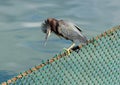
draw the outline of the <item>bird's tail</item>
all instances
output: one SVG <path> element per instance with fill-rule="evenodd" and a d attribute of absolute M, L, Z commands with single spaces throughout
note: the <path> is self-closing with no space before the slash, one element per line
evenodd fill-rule
<path fill-rule="evenodd" d="M 87 37 L 86 36 L 82 36 L 79 40 L 82 44 L 86 44 L 88 41 Z"/>

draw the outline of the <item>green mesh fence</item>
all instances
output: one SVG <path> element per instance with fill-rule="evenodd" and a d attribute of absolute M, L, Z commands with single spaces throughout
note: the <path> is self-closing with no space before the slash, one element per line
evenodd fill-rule
<path fill-rule="evenodd" d="M 44 63 L 40 64 L 40 65 L 33 68 L 23 73 L 22 73 L 15 77 L 7 81 L 2 83 L 2 85 L 45 85 L 120 85 L 120 26 L 117 26 L 107 31 L 92 39 L 88 41 L 87 45 L 83 46 L 81 45 L 71 50 L 71 54 L 70 55 L 66 55 L 66 53 L 61 53 L 63 54 L 58 55 Z"/>

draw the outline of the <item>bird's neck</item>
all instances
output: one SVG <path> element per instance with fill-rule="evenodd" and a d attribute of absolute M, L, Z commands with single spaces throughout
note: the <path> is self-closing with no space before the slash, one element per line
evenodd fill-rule
<path fill-rule="evenodd" d="M 54 20 L 50 22 L 50 27 L 53 32 L 57 34 L 59 33 L 58 28 L 59 24 L 57 20 Z"/>

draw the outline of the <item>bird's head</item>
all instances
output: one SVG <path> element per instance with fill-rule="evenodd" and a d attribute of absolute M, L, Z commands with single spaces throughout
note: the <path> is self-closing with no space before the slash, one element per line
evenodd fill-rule
<path fill-rule="evenodd" d="M 49 30 L 53 31 L 56 25 L 57 20 L 53 18 L 47 18 L 42 24 L 42 31 L 45 33 L 47 33 L 47 29 L 51 29 Z"/>
<path fill-rule="evenodd" d="M 57 20 L 53 18 L 49 18 L 43 22 L 41 28 L 44 33 L 46 33 L 45 42 L 45 46 L 46 44 L 46 42 L 47 40 L 54 28 L 54 22 Z"/>

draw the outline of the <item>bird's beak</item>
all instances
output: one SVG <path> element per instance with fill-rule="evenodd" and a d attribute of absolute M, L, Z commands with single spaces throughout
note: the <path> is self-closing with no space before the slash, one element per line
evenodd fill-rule
<path fill-rule="evenodd" d="M 46 46 L 47 40 L 50 35 L 51 31 L 49 27 L 47 30 L 47 31 L 45 39 L 44 46 Z"/>

